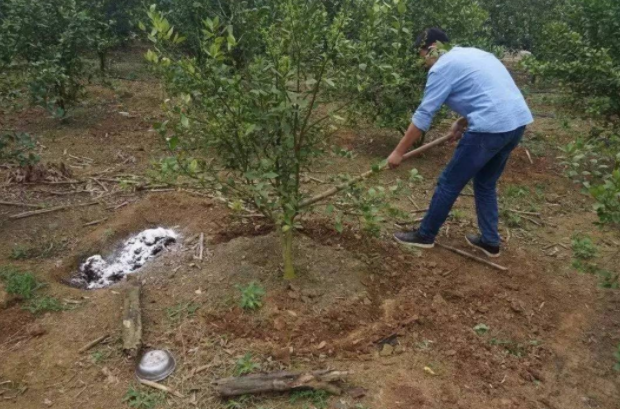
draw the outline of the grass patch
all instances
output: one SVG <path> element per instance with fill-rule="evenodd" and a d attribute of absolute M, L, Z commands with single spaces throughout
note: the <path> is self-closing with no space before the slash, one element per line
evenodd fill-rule
<path fill-rule="evenodd" d="M 45 285 L 39 282 L 31 272 L 22 272 L 11 266 L 5 266 L 0 268 L 0 278 L 5 284 L 5 290 L 10 294 L 15 295 L 24 300 L 28 300 L 34 297 L 34 292 Z"/>
<path fill-rule="evenodd" d="M 93 364 L 98 364 L 102 363 L 108 359 L 112 354 L 112 352 L 108 350 L 106 351 L 99 350 L 91 353 L 90 357 Z"/>
<path fill-rule="evenodd" d="M 574 236 L 572 240 L 572 248 L 574 257 L 578 260 L 589 260 L 594 258 L 597 254 L 598 250 L 596 246 L 593 242 L 591 238 L 587 236 Z"/>
<path fill-rule="evenodd" d="M 54 257 L 62 253 L 67 247 L 69 243 L 65 240 L 57 240 L 53 239 L 53 240 L 46 241 L 40 245 L 36 246 L 23 244 L 16 244 L 11 251 L 9 258 L 13 260 L 20 260 L 35 259 L 39 258 L 44 259 Z"/>
<path fill-rule="evenodd" d="M 166 315 L 168 319 L 172 322 L 177 322 L 189 317 L 193 317 L 198 309 L 200 308 L 200 304 L 191 301 L 184 303 L 182 302 L 172 307 L 166 308 Z"/>
<path fill-rule="evenodd" d="M 315 408 L 319 409 L 323 409 L 327 408 L 328 403 L 329 395 L 326 391 L 319 391 L 310 390 L 306 391 L 297 391 L 292 393 L 289 400 L 293 404 L 300 402 L 306 402 L 312 404 Z"/>
<path fill-rule="evenodd" d="M 63 311 L 69 308 L 63 304 L 57 299 L 53 297 L 47 296 L 31 299 L 27 304 L 22 307 L 23 309 L 31 312 L 36 315 L 46 312 L 56 312 Z"/>
<path fill-rule="evenodd" d="M 163 392 L 158 392 L 144 391 L 131 386 L 128 390 L 123 399 L 123 402 L 126 403 L 129 407 L 137 409 L 153 409 L 160 405 L 164 402 L 164 396 Z"/>

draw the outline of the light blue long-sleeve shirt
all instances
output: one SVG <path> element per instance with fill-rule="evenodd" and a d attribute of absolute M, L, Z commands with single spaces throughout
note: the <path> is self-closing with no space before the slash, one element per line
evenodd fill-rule
<path fill-rule="evenodd" d="M 429 71 L 424 97 L 422 102 L 413 116 L 412 121 L 420 130 L 428 131 L 434 116 L 444 103 L 451 109 L 468 120 L 468 130 L 473 132 L 498 133 L 508 132 L 533 122 L 533 118 L 524 98 L 505 66 L 494 55 L 475 48 L 455 47 L 440 58 Z"/>

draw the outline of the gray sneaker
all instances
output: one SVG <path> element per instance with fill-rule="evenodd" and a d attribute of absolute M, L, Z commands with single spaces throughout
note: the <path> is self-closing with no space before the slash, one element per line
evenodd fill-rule
<path fill-rule="evenodd" d="M 415 231 L 403 232 L 398 232 L 393 235 L 396 241 L 404 245 L 411 246 L 419 248 L 429 249 L 434 247 L 434 241 L 422 238 L 418 233 L 416 229 Z"/>
<path fill-rule="evenodd" d="M 467 234 L 466 239 L 467 243 L 474 248 L 481 250 L 484 254 L 491 258 L 495 258 L 499 257 L 501 253 L 500 246 L 493 246 L 486 244 L 481 241 L 481 236 L 472 234 Z"/>

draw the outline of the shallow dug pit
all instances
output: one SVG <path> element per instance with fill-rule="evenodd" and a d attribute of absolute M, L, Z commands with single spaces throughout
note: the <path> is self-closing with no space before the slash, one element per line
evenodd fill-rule
<path fill-rule="evenodd" d="M 93 255 L 80 265 L 78 273 L 70 279 L 70 284 L 79 288 L 90 289 L 105 288 L 120 281 L 127 275 L 135 272 L 160 253 L 170 245 L 177 242 L 179 234 L 173 230 L 160 227 L 146 230 L 127 239 L 119 248 L 106 258 L 99 255 Z"/>

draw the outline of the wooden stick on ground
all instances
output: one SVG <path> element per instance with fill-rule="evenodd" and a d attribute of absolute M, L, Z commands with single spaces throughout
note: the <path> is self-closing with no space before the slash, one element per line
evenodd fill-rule
<path fill-rule="evenodd" d="M 434 243 L 439 247 L 451 251 L 462 256 L 476 261 L 501 271 L 508 271 L 508 268 L 494 263 L 461 250 L 436 242 Z"/>
<path fill-rule="evenodd" d="M 537 212 L 533 212 L 521 211 L 513 209 L 508 209 L 508 211 L 518 214 L 534 216 L 541 217 L 541 214 Z"/>
<path fill-rule="evenodd" d="M 77 352 L 82 353 L 91 349 L 106 339 L 110 335 L 106 334 L 90 342 L 83 347 Z"/>
<path fill-rule="evenodd" d="M 532 164 L 530 165 L 534 165 L 534 162 L 528 149 L 526 148 L 525 147 L 525 151 L 530 163 Z"/>
<path fill-rule="evenodd" d="M 24 207 L 41 209 L 45 207 L 41 205 L 29 204 L 24 203 L 12 202 L 0 201 L 0 205 L 9 206 Z"/>
<path fill-rule="evenodd" d="M 299 206 L 301 208 L 307 207 L 336 194 L 365 179 L 377 172 L 373 170 L 371 170 L 360 175 L 349 181 L 340 184 L 322 193 L 302 201 Z M 403 161 L 418 155 L 428 150 L 433 147 L 441 144 L 451 139 L 451 135 L 446 135 L 437 139 L 414 150 L 409 152 L 403 156 Z M 379 170 L 386 169 L 384 168 Z"/>
<path fill-rule="evenodd" d="M 280 392 L 301 389 L 323 390 L 336 395 L 341 394 L 341 389 L 331 383 L 340 381 L 346 378 L 351 372 L 341 371 L 322 370 L 318 371 L 296 373 L 290 372 L 279 372 L 263 374 L 256 374 L 239 377 L 233 377 L 221 379 L 213 382 L 219 395 L 223 397 L 230 397 L 251 394 L 258 394 L 270 392 Z"/>
<path fill-rule="evenodd" d="M 71 205 L 67 205 L 59 206 L 47 209 L 44 209 L 26 212 L 10 216 L 9 219 L 20 219 L 38 215 L 50 213 L 67 209 L 72 208 L 92 206 L 93 205 L 99 204 L 99 201 L 95 201 L 87 203 Z"/>
<path fill-rule="evenodd" d="M 108 220 L 107 216 L 106 218 L 101 219 L 89 222 L 84 224 L 83 227 L 92 226 L 98 224 L 99 224 Z"/>
<path fill-rule="evenodd" d="M 168 387 L 155 382 L 150 381 L 141 379 L 138 379 L 140 383 L 150 387 L 156 389 L 160 390 L 177 397 L 180 398 L 184 398 L 184 396 L 180 393 Z"/>
<path fill-rule="evenodd" d="M 128 276 L 128 285 L 123 295 L 123 310 L 122 329 L 123 349 L 125 353 L 132 357 L 137 357 L 142 345 L 142 329 L 140 299 L 141 287 L 140 282 L 136 279 Z"/>

